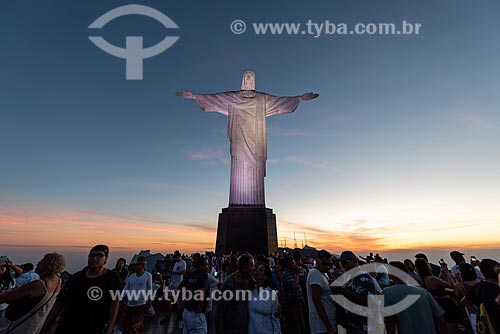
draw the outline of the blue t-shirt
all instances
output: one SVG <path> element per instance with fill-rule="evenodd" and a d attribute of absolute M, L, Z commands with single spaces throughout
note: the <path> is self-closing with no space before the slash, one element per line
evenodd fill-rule
<path fill-rule="evenodd" d="M 417 333 L 434 334 L 436 333 L 435 329 L 434 318 L 443 316 L 445 312 L 428 291 L 419 287 L 403 285 L 396 285 L 388 287 L 383 290 L 384 300 L 384 306 L 391 306 L 401 301 L 408 295 L 419 295 L 420 297 L 408 308 L 395 315 L 398 334 L 410 334 Z"/>

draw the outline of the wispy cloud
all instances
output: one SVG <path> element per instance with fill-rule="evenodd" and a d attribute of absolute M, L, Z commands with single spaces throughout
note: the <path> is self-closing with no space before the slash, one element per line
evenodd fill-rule
<path fill-rule="evenodd" d="M 325 170 L 331 172 L 338 172 L 338 170 L 326 161 L 315 161 L 311 159 L 305 157 L 299 156 L 287 156 L 285 157 L 277 158 L 268 160 L 269 163 L 291 163 L 299 165 L 302 165 L 319 169 Z"/>
<path fill-rule="evenodd" d="M 214 226 L 199 224 L 185 224 L 185 226 L 193 227 L 193 228 L 197 229 L 210 233 L 214 233 L 215 236 L 216 230 L 215 224 Z"/>
<path fill-rule="evenodd" d="M 208 164 L 222 164 L 226 165 L 230 163 L 229 156 L 229 152 L 221 147 L 206 147 L 196 150 L 186 150 L 183 152 L 186 157 L 191 160 L 201 161 Z"/>
<path fill-rule="evenodd" d="M 322 234 L 324 235 L 332 233 L 332 231 L 314 226 L 315 225 L 306 223 L 294 222 L 280 219 L 279 222 L 279 227 L 281 228 L 283 227 L 294 232 L 305 233 L 313 233 Z"/>
<path fill-rule="evenodd" d="M 457 122 L 470 128 L 480 130 L 487 131 L 496 130 L 500 130 L 500 124 L 498 119 L 493 119 L 487 115 L 483 112 L 471 110 L 465 110 L 461 111 L 453 112 L 453 119 Z"/>

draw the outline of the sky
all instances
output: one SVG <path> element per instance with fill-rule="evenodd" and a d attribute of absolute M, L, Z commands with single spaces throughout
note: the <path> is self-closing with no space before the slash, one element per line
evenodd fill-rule
<path fill-rule="evenodd" d="M 499 259 L 500 213 L 500 93 L 499 1 L 489 0 L 478 2 L 460 0 L 286 1 L 172 1 L 42 1 L 2 2 L 0 12 L 0 252 L 21 258 L 50 249 L 68 252 L 101 243 L 131 254 L 145 248 L 160 252 L 213 250 L 218 214 L 228 204 L 230 160 L 226 116 L 202 112 L 194 102 L 174 96 L 180 90 L 204 93 L 239 90 L 244 69 L 255 70 L 257 90 L 279 96 L 291 96 L 319 92 L 320 98 L 301 103 L 295 113 L 268 117 L 268 153 L 265 203 L 276 212 L 280 245 L 290 246 L 306 244 L 335 252 L 350 249 L 363 253 L 372 250 L 388 255 L 427 250 L 436 256 L 454 248 Z M 403 21 L 422 24 L 418 35 L 278 35 L 254 33 L 252 23 L 305 23 L 309 20 L 349 24 L 389 22 L 399 24 Z M 165 52 L 143 61 L 143 80 L 125 80 L 125 60 L 106 54 L 87 38 L 97 35 L 123 48 L 126 36 L 143 36 L 146 48 L 171 35 L 180 39 Z M 87 27 L 105 12 L 127 4 L 143 4 L 164 13 L 180 27 L 173 30 L 146 16 L 130 15 L 115 19 L 96 31 Z M 230 24 L 236 19 L 247 22 L 247 31 L 242 34 L 231 33 Z"/>

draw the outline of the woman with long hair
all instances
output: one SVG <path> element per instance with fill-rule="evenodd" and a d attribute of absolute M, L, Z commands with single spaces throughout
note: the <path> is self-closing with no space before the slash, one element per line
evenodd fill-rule
<path fill-rule="evenodd" d="M 11 334 L 38 334 L 46 318 L 52 307 L 61 288 L 61 280 L 57 275 L 64 270 L 65 264 L 65 259 L 61 254 L 55 253 L 50 253 L 45 255 L 37 265 L 35 272 L 40 276 L 40 280 L 34 281 L 0 295 L 0 303 L 9 303 L 5 316 L 10 322 L 6 333 Z"/>
<path fill-rule="evenodd" d="M 124 258 L 119 258 L 117 261 L 113 270 L 114 271 L 118 274 L 120 278 L 121 287 L 122 289 L 125 285 L 125 282 L 128 276 L 128 271 L 126 268 L 126 259 Z"/>
<path fill-rule="evenodd" d="M 447 288 L 452 293 L 455 286 L 438 277 L 433 276 L 429 263 L 424 258 L 416 258 L 415 265 L 416 271 L 420 278 L 424 288 L 428 290 L 445 311 L 444 317 L 444 323 L 438 323 L 438 330 L 439 334 L 456 334 L 460 333 L 459 327 L 458 325 L 461 319 L 462 309 L 456 300 L 448 295 Z M 442 265 L 441 269 L 443 275 L 447 273 L 443 272 L 448 270 L 446 266 Z"/>

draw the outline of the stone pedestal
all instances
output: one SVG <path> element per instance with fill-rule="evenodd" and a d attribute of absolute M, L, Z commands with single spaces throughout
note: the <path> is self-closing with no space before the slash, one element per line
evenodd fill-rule
<path fill-rule="evenodd" d="M 219 255 L 233 251 L 248 252 L 252 254 L 256 253 L 267 255 L 278 250 L 276 221 L 276 217 L 272 210 L 268 208 L 237 207 L 222 208 L 222 213 L 219 214 L 216 245 L 216 254 Z"/>

